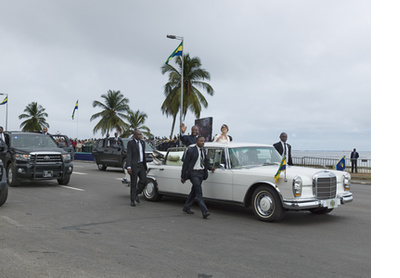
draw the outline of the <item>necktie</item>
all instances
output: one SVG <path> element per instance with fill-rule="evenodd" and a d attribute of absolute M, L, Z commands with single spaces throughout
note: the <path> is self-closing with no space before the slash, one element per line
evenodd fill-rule
<path fill-rule="evenodd" d="M 143 160 L 142 156 L 142 152 L 140 148 L 140 140 L 139 140 L 135 143 L 137 143 L 137 147 L 139 152 L 139 161 L 137 162 L 142 162 Z"/>
<path fill-rule="evenodd" d="M 284 156 L 286 156 L 286 150 L 287 146 L 285 142 L 284 144 Z"/>
<path fill-rule="evenodd" d="M 201 168 L 204 168 L 204 156 L 203 149 L 200 149 L 201 156 L 200 157 L 200 162 Z"/>

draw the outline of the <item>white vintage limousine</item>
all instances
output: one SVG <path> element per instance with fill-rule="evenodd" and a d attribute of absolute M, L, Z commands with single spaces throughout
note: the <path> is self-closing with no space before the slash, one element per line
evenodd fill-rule
<path fill-rule="evenodd" d="M 204 199 L 241 204 L 245 207 L 251 207 L 256 217 L 263 221 L 279 221 L 287 210 L 307 210 L 317 214 L 325 214 L 330 212 L 338 206 L 353 201 L 353 195 L 350 191 L 351 176 L 348 172 L 292 166 L 286 165 L 286 172 L 282 172 L 276 183 L 274 178 L 282 158 L 272 145 L 236 143 L 231 142 L 230 144 L 206 143 L 205 146 L 210 165 L 216 169 L 214 173 L 209 172 L 209 177 L 202 185 Z M 191 189 L 190 181 L 182 184 L 180 180 L 182 164 L 182 158 L 186 148 L 171 148 L 166 154 L 162 160 L 156 160 L 148 164 L 148 182 L 143 194 L 148 201 L 158 201 L 164 195 L 187 196 Z"/>

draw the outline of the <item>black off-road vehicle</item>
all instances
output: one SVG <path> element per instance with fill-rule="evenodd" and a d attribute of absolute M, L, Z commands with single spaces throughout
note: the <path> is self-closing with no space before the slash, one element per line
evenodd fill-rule
<path fill-rule="evenodd" d="M 128 142 L 133 139 L 127 138 L 121 138 L 117 141 L 113 138 L 104 138 L 96 141 L 92 150 L 92 154 L 99 170 L 104 171 L 109 167 L 118 167 L 123 170 L 125 167 L 127 148 Z M 151 146 L 146 142 L 146 146 L 145 150 L 146 156 L 146 162 L 151 162 L 153 159 L 152 154 L 153 150 Z"/>
<path fill-rule="evenodd" d="M 73 165 L 72 163 L 73 155 L 64 150 L 65 145 L 57 143 L 52 136 L 38 133 L 20 132 L 4 132 L 6 142 L 0 142 L 0 157 L 3 162 L 7 175 L 7 183 L 11 186 L 15 186 L 20 182 L 27 181 L 46 180 L 57 179 L 58 183 L 62 185 L 68 184 L 73 170 Z"/>

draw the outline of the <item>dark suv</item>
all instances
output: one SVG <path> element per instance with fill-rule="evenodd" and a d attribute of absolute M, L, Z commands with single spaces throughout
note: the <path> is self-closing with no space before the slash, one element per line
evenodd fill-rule
<path fill-rule="evenodd" d="M 72 155 L 63 149 L 63 145 L 57 143 L 52 137 L 53 136 L 38 133 L 22 132 L 4 132 L 6 142 L 0 142 L 0 157 L 3 162 L 6 169 L 7 177 L 7 183 L 11 186 L 17 185 L 20 182 L 25 181 L 46 180 L 57 179 L 58 183 L 62 185 L 68 184 L 73 170 L 72 159 Z"/>
<path fill-rule="evenodd" d="M 133 139 L 127 138 L 121 138 L 117 141 L 113 138 L 104 138 L 96 141 L 93 147 L 92 152 L 96 163 L 99 170 L 104 171 L 109 167 L 119 167 L 123 170 L 125 167 L 127 148 L 128 142 Z M 146 142 L 146 146 L 145 150 L 146 154 L 146 161 L 150 163 L 153 159 L 152 154 L 153 150 L 151 146 Z"/>

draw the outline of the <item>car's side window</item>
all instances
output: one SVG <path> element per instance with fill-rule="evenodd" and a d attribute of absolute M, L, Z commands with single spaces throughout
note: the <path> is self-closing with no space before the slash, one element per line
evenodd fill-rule
<path fill-rule="evenodd" d="M 104 144 L 105 140 L 101 139 L 99 141 L 98 139 L 97 147 L 100 148 L 104 148 Z"/>
<path fill-rule="evenodd" d="M 222 149 L 208 149 L 207 156 L 208 160 L 209 158 L 209 163 L 211 167 L 216 168 L 226 167 L 226 164 L 224 150 Z"/>

